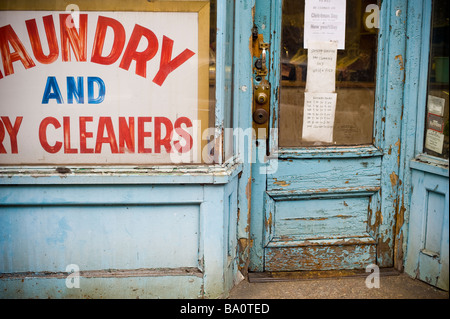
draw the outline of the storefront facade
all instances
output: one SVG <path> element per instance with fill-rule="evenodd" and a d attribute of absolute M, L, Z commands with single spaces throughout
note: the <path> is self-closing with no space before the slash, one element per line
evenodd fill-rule
<path fill-rule="evenodd" d="M 248 273 L 366 269 L 369 265 L 397 269 L 448 291 L 448 48 L 441 39 L 448 29 L 448 4 L 439 0 L 358 1 L 350 0 L 314 1 L 134 1 L 81 1 L 56 7 L 52 1 L 2 3 L 0 14 L 1 91 L 0 160 L 0 288 L 2 298 L 216 298 L 226 296 L 231 288 Z"/>

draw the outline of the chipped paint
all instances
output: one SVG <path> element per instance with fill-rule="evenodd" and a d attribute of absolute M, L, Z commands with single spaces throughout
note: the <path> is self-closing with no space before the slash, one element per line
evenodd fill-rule
<path fill-rule="evenodd" d="M 245 191 L 245 195 L 248 202 L 249 207 L 250 207 L 251 199 L 251 191 L 252 179 L 250 176 L 247 181 L 247 183 Z"/>
<path fill-rule="evenodd" d="M 239 238 L 238 243 L 238 265 L 238 269 L 244 277 L 246 277 L 248 272 L 248 267 L 250 262 L 249 257 L 249 251 L 250 249 L 253 245 L 253 241 L 247 238 Z"/>
<path fill-rule="evenodd" d="M 394 267 L 397 269 L 402 270 L 403 266 L 404 253 L 403 250 L 403 241 L 404 239 L 403 228 L 405 221 L 405 216 L 406 208 L 404 204 L 404 197 L 402 197 L 402 203 L 400 208 L 398 211 L 396 219 L 395 243 L 394 248 Z"/>
<path fill-rule="evenodd" d="M 396 58 L 394 59 L 399 61 L 400 69 L 400 70 L 404 70 L 404 66 L 403 59 L 402 55 L 398 55 L 395 57 Z"/>
<path fill-rule="evenodd" d="M 272 248 L 266 250 L 266 271 L 284 271 L 307 270 L 321 270 L 344 269 L 364 269 L 368 265 L 376 262 L 376 245 L 345 245 L 347 246 L 334 245 L 330 246 L 315 246 L 297 247 L 276 249 Z"/>
<path fill-rule="evenodd" d="M 393 190 L 395 189 L 398 183 L 398 179 L 399 179 L 398 175 L 394 172 L 390 175 L 391 185 Z"/>
<path fill-rule="evenodd" d="M 271 213 L 270 211 L 269 216 L 266 220 L 265 225 L 266 231 L 269 231 L 267 232 L 272 233 L 272 225 L 273 221 L 272 212 Z"/>
<path fill-rule="evenodd" d="M 401 141 L 399 138 L 398 140 L 395 144 L 396 147 L 397 145 L 398 149 L 397 163 L 398 167 L 400 165 L 401 149 Z"/>
<path fill-rule="evenodd" d="M 334 216 L 326 217 L 314 217 L 296 218 L 286 218 L 283 220 L 288 221 L 323 221 L 333 219 L 335 218 L 340 219 L 347 219 L 354 218 L 354 216 L 338 215 Z M 270 218 L 272 218 L 271 215 Z M 348 206 L 347 204 L 346 206 Z"/>
<path fill-rule="evenodd" d="M 391 247 L 391 238 L 387 238 L 386 240 L 381 239 L 385 237 L 384 235 L 383 237 L 379 239 L 377 246 L 377 255 L 385 260 L 392 260 L 393 255 Z"/>
<path fill-rule="evenodd" d="M 292 184 L 285 182 L 287 181 L 278 181 L 275 177 L 274 179 L 274 184 L 277 185 L 281 186 L 282 187 L 287 187 L 291 185 Z"/>

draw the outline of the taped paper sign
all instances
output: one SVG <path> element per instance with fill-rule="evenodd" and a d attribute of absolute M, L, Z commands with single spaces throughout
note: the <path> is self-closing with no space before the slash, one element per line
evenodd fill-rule
<path fill-rule="evenodd" d="M 444 121 L 443 117 L 435 115 L 431 113 L 429 113 L 428 116 L 428 128 L 438 132 L 441 133 L 443 133 L 444 127 Z"/>
<path fill-rule="evenodd" d="M 337 95 L 336 93 L 305 93 L 304 115 L 303 132 L 303 140 L 308 141 L 329 143 L 333 143 L 333 136 L 335 113 L 336 109 Z"/>
<path fill-rule="evenodd" d="M 335 92 L 336 69 L 337 59 L 337 43 L 329 42 L 310 42 L 308 52 L 307 80 L 306 87 L 306 92 L 313 93 L 330 93 Z"/>
<path fill-rule="evenodd" d="M 305 14 L 304 37 L 304 48 L 309 50 L 309 41 L 334 42 L 338 43 L 338 49 L 345 50 L 345 44 L 346 12 L 346 0 L 305 0 Z"/>
<path fill-rule="evenodd" d="M 425 146 L 426 149 L 433 151 L 437 153 L 441 154 L 443 153 L 444 135 L 444 134 L 435 131 L 431 129 L 428 129 L 427 132 Z"/>
<path fill-rule="evenodd" d="M 445 103 L 445 99 L 430 95 L 428 97 L 428 112 L 435 115 L 440 116 L 444 116 Z"/>

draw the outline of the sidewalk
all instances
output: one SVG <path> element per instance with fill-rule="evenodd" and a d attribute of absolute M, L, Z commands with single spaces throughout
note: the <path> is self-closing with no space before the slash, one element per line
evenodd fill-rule
<path fill-rule="evenodd" d="M 380 288 L 375 288 L 371 289 L 367 288 L 365 283 L 366 279 L 369 274 L 356 276 L 313 279 L 291 279 L 279 278 L 274 280 L 273 278 L 263 279 L 254 276 L 250 276 L 250 283 L 246 278 L 230 291 L 229 299 L 449 299 L 449 293 L 435 288 L 423 282 L 411 278 L 405 274 L 385 275 L 380 277 Z"/>

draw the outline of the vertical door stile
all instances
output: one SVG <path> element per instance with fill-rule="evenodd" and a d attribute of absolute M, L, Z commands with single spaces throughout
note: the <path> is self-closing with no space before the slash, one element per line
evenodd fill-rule
<path fill-rule="evenodd" d="M 385 46 L 379 54 L 385 57 L 384 70 L 380 70 L 384 76 L 377 81 L 383 85 L 379 94 L 384 97 L 382 101 L 383 105 L 379 105 L 379 109 L 382 110 L 382 120 L 384 127 L 380 136 L 383 153 L 381 180 L 381 223 L 379 227 L 377 262 L 380 267 L 392 267 L 394 263 L 393 256 L 396 219 L 399 208 L 398 186 L 401 182 L 399 178 L 400 168 L 401 133 L 403 109 L 403 95 L 405 79 L 406 35 L 406 29 L 407 5 L 406 1 L 397 0 L 395 1 L 383 1 L 381 16 L 387 18 L 383 25 L 385 37 Z"/>

